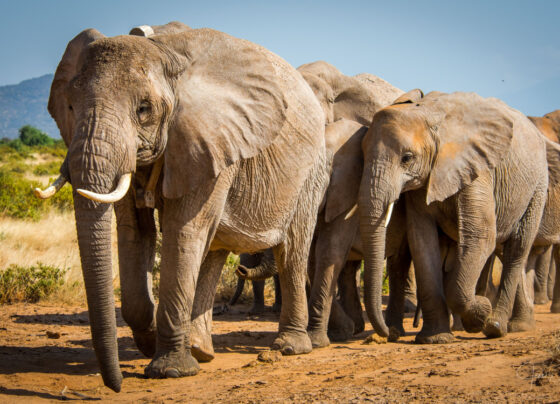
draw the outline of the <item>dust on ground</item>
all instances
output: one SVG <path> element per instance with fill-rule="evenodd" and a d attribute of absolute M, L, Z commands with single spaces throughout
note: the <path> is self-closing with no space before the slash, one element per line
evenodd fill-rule
<path fill-rule="evenodd" d="M 362 343 L 372 332 L 369 323 L 364 332 L 348 343 L 332 343 L 329 348 L 318 349 L 307 355 L 284 357 L 266 362 L 257 360 L 258 354 L 268 349 L 276 333 L 278 317 L 273 312 L 251 317 L 243 313 L 249 308 L 235 306 L 231 311 L 215 318 L 213 331 L 216 357 L 211 363 L 202 364 L 199 375 L 181 379 L 151 380 L 143 378 L 143 369 L 150 362 L 135 349 L 130 331 L 117 310 L 120 362 L 124 377 L 122 392 L 115 393 L 103 386 L 92 347 L 86 307 L 61 307 L 52 305 L 15 304 L 0 307 L 0 402 L 27 402 L 73 400 L 120 402 L 298 402 L 490 402 L 560 402 L 560 369 L 557 363 L 551 363 L 551 350 L 560 343 L 560 315 L 549 314 L 549 305 L 536 306 L 536 329 L 530 332 L 511 334 L 501 339 L 488 340 L 481 334 L 456 333 L 455 342 L 447 345 L 415 345 L 411 318 L 406 319 L 405 328 L 408 334 L 396 343 Z"/>

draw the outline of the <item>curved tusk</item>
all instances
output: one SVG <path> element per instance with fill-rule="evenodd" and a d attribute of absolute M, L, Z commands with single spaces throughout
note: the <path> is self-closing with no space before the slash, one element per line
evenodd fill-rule
<path fill-rule="evenodd" d="M 131 181 L 132 174 L 130 173 L 124 175 L 120 178 L 116 188 L 111 193 L 105 194 L 100 194 L 86 190 L 81 189 L 77 189 L 76 192 L 85 197 L 92 200 L 103 203 L 113 203 L 118 201 L 123 198 L 126 194 L 129 188 Z"/>
<path fill-rule="evenodd" d="M 143 25 L 134 28 L 128 33 L 131 35 L 149 37 L 153 36 L 155 34 L 153 29 L 151 26 L 147 25 Z"/>
<path fill-rule="evenodd" d="M 358 208 L 358 206 L 356 203 L 346 215 L 344 218 L 344 220 L 347 220 L 351 218 L 356 212 Z"/>
<path fill-rule="evenodd" d="M 55 180 L 53 184 L 48 187 L 44 190 L 39 188 L 35 188 L 34 193 L 35 196 L 41 199 L 48 199 L 54 195 L 64 186 L 67 181 L 63 175 L 59 175 L 59 177 Z"/>
<path fill-rule="evenodd" d="M 394 203 L 391 203 L 387 211 L 386 217 L 385 220 L 385 227 L 388 227 L 388 225 L 390 221 L 393 209 Z"/>

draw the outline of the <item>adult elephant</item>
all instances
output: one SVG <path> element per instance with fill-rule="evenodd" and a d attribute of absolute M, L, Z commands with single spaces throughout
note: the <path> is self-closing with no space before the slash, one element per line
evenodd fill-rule
<path fill-rule="evenodd" d="M 375 112 L 392 102 L 404 93 L 378 77 L 366 73 L 355 76 L 346 76 L 333 66 L 322 61 L 301 65 L 298 70 L 312 89 L 325 111 L 327 148 L 333 153 L 333 169 L 323 207 L 318 217 L 309 265 L 311 285 L 309 308 L 310 313 L 308 331 L 314 347 L 328 346 L 331 338 L 337 341 L 343 341 L 364 329 L 361 306 L 356 286 L 355 276 L 363 256 L 359 234 L 359 218 L 355 213 L 358 200 L 358 192 L 363 164 L 361 143 L 371 119 Z M 410 257 L 406 247 L 401 247 L 405 234 L 402 230 L 404 223 L 397 219 L 388 239 L 389 275 L 392 286 L 388 312 L 388 322 L 402 331 L 402 312 L 404 308 L 404 285 L 410 264 Z M 257 277 L 262 277 L 262 268 L 268 269 L 267 277 L 273 274 L 274 266 L 266 265 L 252 271 L 242 268 L 241 276 L 252 278 L 255 272 Z M 335 297 L 338 279 L 340 303 Z"/>
<path fill-rule="evenodd" d="M 78 237 L 94 346 L 105 384 L 118 392 L 122 381 L 118 360 L 112 281 L 110 221 L 114 202 L 118 229 L 123 313 L 143 351 L 155 355 L 145 372 L 148 377 L 176 377 L 197 374 L 199 367 L 189 348 L 194 293 L 214 285 L 229 251 L 259 251 L 273 246 L 284 294 L 278 336 L 272 345 L 286 354 L 307 353 L 313 348 L 306 332 L 307 314 L 305 291 L 306 263 L 317 211 L 327 184 L 330 164 L 324 141 L 324 114 L 314 95 L 299 73 L 281 58 L 259 46 L 210 29 L 195 29 L 168 35 L 157 35 L 150 39 L 134 36 L 107 38 L 92 28 L 79 34 L 68 45 L 54 77 L 48 106 L 69 149 L 55 189 L 66 179 L 72 183 Z M 154 258 L 155 226 L 152 207 L 137 208 L 139 191 L 155 183 L 154 205 L 160 212 L 163 233 L 159 306 L 155 316 L 149 275 Z M 150 330 L 157 328 L 157 340 Z M 145 199 L 139 206 L 149 206 Z"/>
<path fill-rule="evenodd" d="M 482 331 L 489 337 L 505 336 L 514 301 L 512 292 L 516 288 L 538 229 L 546 198 L 548 179 L 544 139 L 525 116 L 496 99 L 486 99 L 472 93 L 458 93 L 448 94 L 433 92 L 425 96 L 417 89 L 395 104 L 376 113 L 363 142 L 364 156 L 364 171 L 359 193 L 360 229 L 365 251 L 365 304 L 368 315 L 377 333 L 386 337 L 389 331 L 381 314 L 381 286 L 386 235 L 384 218 L 392 203 L 402 196 L 406 205 L 407 235 L 416 273 L 419 303 L 422 307 L 424 322 L 416 341 L 422 343 L 444 343 L 452 340 L 447 307 L 460 316 L 465 329 L 470 332 Z M 504 267 L 495 311 L 486 297 L 474 295 L 476 284 L 486 261 L 497 245 L 503 245 Z M 448 239 L 446 258 L 442 263 L 441 235 Z M 445 267 L 445 278 L 440 270 Z"/>

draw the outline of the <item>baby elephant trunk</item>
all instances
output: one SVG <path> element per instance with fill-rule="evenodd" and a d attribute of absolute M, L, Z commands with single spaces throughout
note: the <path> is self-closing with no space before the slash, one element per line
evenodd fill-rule
<path fill-rule="evenodd" d="M 245 263 L 243 258 L 236 272 L 239 277 L 243 279 L 255 281 L 264 280 L 277 274 L 278 270 L 274 258 L 271 248 L 265 251 L 266 252 L 255 254 L 257 255 L 252 257 L 259 263 L 255 266 L 251 267 L 249 263 Z"/>

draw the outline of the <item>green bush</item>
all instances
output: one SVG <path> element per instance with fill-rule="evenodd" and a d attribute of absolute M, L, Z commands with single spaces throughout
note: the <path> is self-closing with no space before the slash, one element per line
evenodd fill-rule
<path fill-rule="evenodd" d="M 27 267 L 23 267 L 16 265 L 12 265 L 3 271 L 0 271 L 0 304 L 12 303 L 20 301 L 31 302 L 36 302 L 50 295 L 59 289 L 64 283 L 64 276 L 67 270 L 52 266 L 45 265 L 38 262 L 35 266 Z"/>
<path fill-rule="evenodd" d="M 25 125 L 19 129 L 19 138 L 22 143 L 27 146 L 41 146 L 39 145 L 53 146 L 55 141 L 45 133 L 34 127 L 30 125 Z"/>
<path fill-rule="evenodd" d="M 36 165 L 33 171 L 33 174 L 40 176 L 45 175 L 54 175 L 58 176 L 61 163 L 60 161 L 56 160 L 57 161 L 53 161 Z"/>

